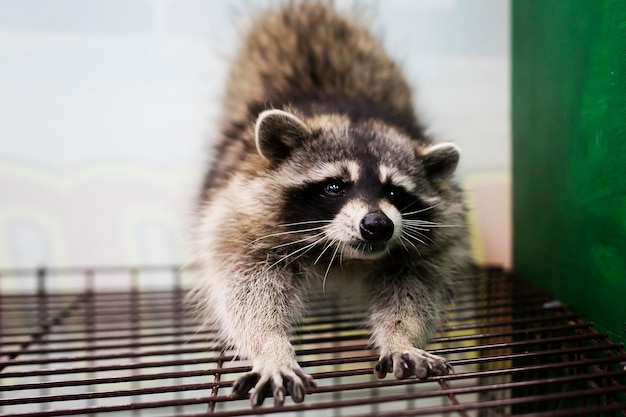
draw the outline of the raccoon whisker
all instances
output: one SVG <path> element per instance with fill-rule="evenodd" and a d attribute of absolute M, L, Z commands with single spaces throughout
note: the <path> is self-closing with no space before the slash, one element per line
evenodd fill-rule
<path fill-rule="evenodd" d="M 414 211 L 405 213 L 404 210 L 405 210 L 412 205 L 416 203 L 415 202 L 408 205 L 401 210 L 403 216 L 407 215 L 411 215 L 421 213 L 435 208 L 444 204 L 446 202 L 442 202 Z"/>
<path fill-rule="evenodd" d="M 404 223 L 403 221 L 403 227 L 409 229 L 416 231 L 429 232 L 430 230 L 430 228 L 423 227 L 422 225 L 416 225 L 405 221 Z"/>
<path fill-rule="evenodd" d="M 279 224 L 278 227 L 288 227 L 302 225 L 307 224 L 326 223 L 328 224 L 332 222 L 332 220 L 311 220 L 309 221 L 304 221 L 292 223 L 283 224 Z"/>
<path fill-rule="evenodd" d="M 405 241 L 411 245 L 415 249 L 419 256 L 421 256 L 421 254 L 419 250 L 415 244 L 409 239 L 404 236 L 404 234 L 400 236 L 401 243 L 403 241 Z M 407 252 L 409 252 L 407 247 L 403 244 L 403 245 L 406 249 L 407 248 Z"/>
<path fill-rule="evenodd" d="M 295 234 L 314 231 L 321 230 L 323 230 L 325 226 L 319 226 L 321 227 L 316 227 L 305 229 L 301 229 L 290 231 L 281 232 L 269 234 L 256 239 L 250 242 L 250 244 L 253 244 L 258 242 L 258 241 L 272 237 L 282 236 L 291 234 Z"/>
<path fill-rule="evenodd" d="M 342 268 L 343 266 L 343 250 L 344 244 L 342 244 L 337 247 L 339 247 L 342 249 L 338 251 L 339 255 L 339 267 Z"/>
<path fill-rule="evenodd" d="M 434 223 L 432 224 L 427 225 L 423 225 L 421 226 L 426 226 L 430 228 L 448 228 L 463 227 L 463 226 L 451 224 L 442 224 Z M 405 221 L 406 223 L 406 220 Z"/>
<path fill-rule="evenodd" d="M 413 228 L 409 226 L 405 226 L 407 230 L 408 230 L 414 233 L 415 235 L 425 239 L 432 243 L 437 243 L 427 235 L 421 232 L 425 229 Z M 429 231 L 427 228 L 426 231 Z"/>
<path fill-rule="evenodd" d="M 322 231 L 322 232 L 316 234 L 311 236 L 308 236 L 304 238 L 297 240 L 284 243 L 271 247 L 271 249 L 275 249 L 292 245 L 300 243 L 309 241 L 312 239 L 320 240 L 315 238 L 317 238 L 322 236 L 326 233 Z"/>
<path fill-rule="evenodd" d="M 436 224 L 434 225 L 439 224 L 439 223 L 432 221 L 420 219 L 413 218 L 409 217 L 405 214 L 402 214 L 402 218 L 407 221 L 410 221 L 415 223 L 431 225 Z"/>
<path fill-rule="evenodd" d="M 424 221 L 426 220 L 406 219 L 403 218 L 402 221 L 405 223 L 423 227 L 435 228 L 452 227 L 462 227 L 461 225 L 451 224 L 446 224 Z"/>
<path fill-rule="evenodd" d="M 309 250 L 313 248 L 319 241 L 320 240 L 317 240 L 292 252 L 282 257 L 268 267 L 267 271 L 268 270 L 272 268 L 276 265 L 288 258 L 289 258 L 296 254 L 301 252 L 305 253 Z M 296 257 L 294 260 L 297 259 Z"/>
<path fill-rule="evenodd" d="M 314 262 L 314 265 L 316 265 L 322 257 L 328 248 L 329 248 L 333 245 L 336 240 L 337 239 L 333 239 L 325 244 L 321 252 L 318 256 Z"/>
<path fill-rule="evenodd" d="M 405 206 L 400 210 L 401 212 L 407 209 L 415 204 L 416 204 L 420 202 L 420 200 L 415 200 L 411 202 Z"/>
<path fill-rule="evenodd" d="M 412 239 L 424 245 L 427 245 L 427 243 L 422 240 L 417 236 L 405 230 L 403 231 L 403 235 L 407 236 L 407 237 Z"/>
<path fill-rule="evenodd" d="M 342 269 L 343 267 L 343 262 L 345 251 L 345 249 L 348 244 L 348 242 L 344 241 L 339 245 L 338 244 L 339 252 L 339 265 Z"/>
<path fill-rule="evenodd" d="M 408 248 L 404 243 L 404 240 L 402 234 L 400 237 L 400 244 L 402 245 L 406 252 L 410 252 Z"/>
<path fill-rule="evenodd" d="M 334 251 L 332 255 L 325 273 L 323 278 L 322 289 L 324 292 L 325 290 L 325 284 L 330 270 L 336 256 L 339 247 L 337 244 Z"/>
<path fill-rule="evenodd" d="M 463 227 L 462 225 L 450 224 L 443 224 L 431 221 L 417 219 L 413 219 L 405 218 L 403 213 L 402 218 L 404 223 L 410 224 L 427 227 L 433 228 L 456 227 Z"/>
<path fill-rule="evenodd" d="M 261 240 L 266 239 L 272 237 L 282 236 L 292 234 L 296 234 L 315 231 L 320 230 L 321 230 L 325 227 L 321 226 L 323 227 L 317 227 L 305 229 L 301 229 L 290 231 L 281 232 L 269 234 L 256 239 L 250 242 L 251 243 L 255 243 Z"/>
<path fill-rule="evenodd" d="M 453 224 L 437 224 L 431 227 L 438 228 L 451 228 L 462 227 L 464 226 Z"/>
<path fill-rule="evenodd" d="M 289 264 L 295 261 L 303 256 L 316 246 L 315 245 L 322 239 L 318 239 L 318 240 L 306 246 L 307 249 L 299 254 L 288 262 L 288 264 Z"/>
<path fill-rule="evenodd" d="M 419 233 L 426 232 L 430 232 L 432 228 L 430 227 L 415 226 L 415 225 L 409 223 L 409 224 L 406 223 L 402 225 L 404 228 L 415 232 L 421 232 Z"/>
<path fill-rule="evenodd" d="M 420 236 L 426 237 L 427 239 L 427 235 L 426 233 L 431 231 L 430 229 L 422 228 L 409 225 L 406 225 L 405 223 L 404 227 L 405 229 L 414 233 Z"/>
<path fill-rule="evenodd" d="M 411 227 L 417 230 L 426 231 L 430 231 L 430 229 L 448 228 L 463 227 L 458 225 L 448 224 L 442 224 L 436 223 L 424 224 L 406 219 L 403 219 L 404 227 Z"/>
<path fill-rule="evenodd" d="M 315 240 L 305 246 L 306 250 L 302 252 L 296 257 L 292 260 L 295 260 L 306 254 L 308 252 L 323 241 L 323 238 L 325 234 L 324 232 L 317 234 L 313 236 L 311 236 L 311 238 L 315 238 Z M 295 252 L 295 251 L 290 254 L 290 256 L 296 253 Z"/>
<path fill-rule="evenodd" d="M 343 265 L 343 257 L 345 250 L 346 245 L 347 247 L 347 242 L 343 242 L 341 246 L 340 255 L 340 259 L 339 263 L 342 268 Z"/>
<path fill-rule="evenodd" d="M 429 222 L 425 222 L 413 219 L 406 218 L 402 217 L 402 223 L 406 225 L 410 225 L 415 227 L 428 228 L 434 227 L 439 223 Z"/>

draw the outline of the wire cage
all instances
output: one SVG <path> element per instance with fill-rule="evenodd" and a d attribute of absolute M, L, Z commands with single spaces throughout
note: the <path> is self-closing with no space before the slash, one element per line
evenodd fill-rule
<path fill-rule="evenodd" d="M 225 416 L 275 414 L 285 416 L 414 416 L 429 415 L 462 416 L 531 415 L 537 416 L 626 415 L 626 352 L 565 305 L 499 268 L 485 268 L 466 283 L 449 311 L 449 318 L 427 348 L 449 359 L 455 370 L 453 374 L 425 379 L 375 379 L 372 368 L 377 356 L 368 343 L 368 331 L 362 326 L 365 312 L 357 308 L 339 310 L 322 297 L 316 298 L 292 337 L 301 366 L 315 377 L 319 387 L 306 395 L 305 402 L 297 405 L 288 399 L 283 407 L 273 408 L 271 398 L 261 408 L 251 409 L 248 400 L 229 397 L 233 381 L 250 366 L 216 343 L 214 328 L 201 329 L 183 297 L 194 272 L 168 267 L 12 270 L 0 272 L 0 416 L 189 416 L 204 415 Z"/>

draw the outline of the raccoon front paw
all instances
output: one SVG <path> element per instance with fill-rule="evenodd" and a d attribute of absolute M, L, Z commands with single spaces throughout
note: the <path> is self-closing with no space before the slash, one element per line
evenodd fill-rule
<path fill-rule="evenodd" d="M 382 355 L 379 360 L 375 365 L 374 372 L 378 378 L 384 378 L 388 372 L 392 372 L 397 379 L 404 379 L 414 375 L 418 378 L 423 379 L 429 376 L 437 376 L 446 375 L 454 370 L 452 366 L 444 359 L 420 349 L 414 348 L 402 353 L 398 352 Z"/>
<path fill-rule="evenodd" d="M 231 396 L 240 398 L 245 396 L 253 386 L 254 390 L 250 398 L 252 407 L 260 407 L 268 396 L 273 396 L 274 400 L 274 406 L 283 406 L 286 392 L 290 395 L 295 403 L 299 403 L 303 402 L 306 390 L 316 388 L 316 384 L 312 376 L 306 373 L 298 367 L 298 369 L 278 370 L 271 372 L 257 372 L 253 371 L 245 374 L 235 381 Z"/>

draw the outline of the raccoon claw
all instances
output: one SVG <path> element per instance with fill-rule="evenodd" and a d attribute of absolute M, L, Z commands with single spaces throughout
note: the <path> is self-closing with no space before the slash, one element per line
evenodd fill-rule
<path fill-rule="evenodd" d="M 255 389 L 250 397 L 250 401 L 253 408 L 261 406 L 267 397 L 273 396 L 275 407 L 284 405 L 285 395 L 289 394 L 295 403 L 302 403 L 307 389 L 317 388 L 313 378 L 298 368 L 299 370 L 279 371 L 262 375 L 258 372 L 249 372 L 238 379 L 234 384 L 231 396 L 239 398 L 245 396 L 252 387 Z"/>
<path fill-rule="evenodd" d="M 234 382 L 232 391 L 231 396 L 237 398 L 244 397 L 248 393 L 250 389 L 256 385 L 260 378 L 260 374 L 256 372 L 250 372 L 245 374 Z"/>
<path fill-rule="evenodd" d="M 394 376 L 398 379 L 405 379 L 414 375 L 418 378 L 423 379 L 429 376 L 437 376 L 446 375 L 453 371 L 452 366 L 444 359 L 420 349 L 412 349 L 403 353 L 397 352 L 381 356 L 380 360 L 375 364 L 374 371 L 375 375 L 379 378 L 384 378 L 389 372 L 393 372 Z"/>

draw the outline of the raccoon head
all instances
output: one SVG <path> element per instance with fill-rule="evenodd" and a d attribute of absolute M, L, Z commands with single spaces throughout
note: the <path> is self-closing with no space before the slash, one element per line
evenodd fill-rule
<path fill-rule="evenodd" d="M 273 246 L 287 259 L 306 256 L 318 261 L 329 258 L 331 263 L 336 259 L 343 260 L 353 259 L 368 260 L 380 259 L 397 250 L 418 254 L 434 241 L 432 230 L 441 225 L 444 199 L 440 187 L 453 174 L 459 159 L 459 150 L 452 144 L 432 145 L 410 139 L 389 126 L 372 124 L 355 124 L 345 117 L 334 116 L 322 117 L 310 121 L 281 110 L 269 110 L 260 114 L 256 122 L 255 135 L 257 150 L 267 161 L 273 179 L 281 184 L 282 196 L 277 200 L 276 221 L 282 229 L 275 234 L 282 241 Z"/>

